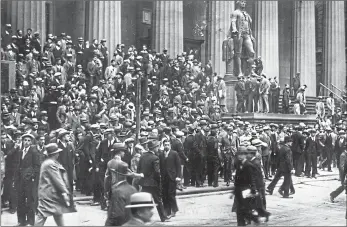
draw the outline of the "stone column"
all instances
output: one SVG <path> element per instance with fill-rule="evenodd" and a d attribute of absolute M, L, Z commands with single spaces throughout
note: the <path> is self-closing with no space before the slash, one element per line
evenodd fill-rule
<path fill-rule="evenodd" d="M 90 1 L 89 22 L 89 34 L 88 36 L 90 41 L 96 39 L 100 42 L 101 39 L 106 39 L 106 45 L 108 49 L 109 53 L 109 60 L 111 60 L 114 52 L 116 48 L 116 45 L 121 43 L 121 1 Z"/>
<path fill-rule="evenodd" d="M 255 4 L 255 17 L 253 20 L 255 24 L 255 31 L 253 32 L 256 40 L 255 50 L 257 54 L 255 57 L 261 56 L 263 63 L 264 68 L 263 72 L 267 75 L 267 78 L 279 77 L 279 55 L 278 22 L 278 1 L 256 1 Z"/>
<path fill-rule="evenodd" d="M 234 1 L 211 1 L 209 7 L 209 20 L 210 20 L 208 36 L 209 42 L 209 53 L 211 57 L 213 69 L 218 74 L 225 75 L 226 71 L 226 62 L 222 62 L 222 47 L 223 41 L 227 39 L 227 37 L 231 22 L 231 15 L 234 10 Z"/>
<path fill-rule="evenodd" d="M 33 33 L 37 31 L 40 35 L 41 43 L 42 45 L 46 40 L 46 22 L 45 1 L 12 1 L 11 12 L 11 21 L 14 32 L 18 29 L 23 30 L 23 34 L 26 34 L 26 30 L 30 27 L 33 31 Z"/>
<path fill-rule="evenodd" d="M 293 76 L 298 72 L 300 72 L 300 81 L 301 85 L 307 85 L 308 87 L 306 91 L 306 96 L 316 96 L 316 62 L 315 27 L 315 5 L 314 1 L 294 1 L 294 23 L 293 42 L 294 46 L 293 51 L 294 51 L 293 60 Z"/>
<path fill-rule="evenodd" d="M 324 26 L 324 30 L 323 59 L 323 65 L 324 85 L 331 88 L 331 83 L 341 90 L 344 90 L 344 86 L 346 85 L 346 67 L 345 44 L 345 28 L 344 5 L 344 1 L 325 1 L 325 8 Z M 340 95 L 340 92 L 333 89 L 336 93 Z M 325 95 L 331 92 L 325 90 Z"/>
<path fill-rule="evenodd" d="M 176 58 L 177 54 L 181 54 L 184 50 L 183 41 L 184 41 L 183 34 L 183 1 L 155 1 L 154 4 L 154 13 L 155 21 L 153 21 L 154 25 L 153 33 L 154 41 L 154 48 L 157 52 L 162 53 L 163 49 L 166 48 L 168 49 L 168 53 L 172 58 Z"/>

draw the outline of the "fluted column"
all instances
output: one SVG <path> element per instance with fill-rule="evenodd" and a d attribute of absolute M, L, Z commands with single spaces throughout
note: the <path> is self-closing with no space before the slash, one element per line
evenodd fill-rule
<path fill-rule="evenodd" d="M 218 74 L 225 75 L 226 71 L 226 62 L 222 62 L 222 45 L 223 41 L 227 39 L 227 35 L 230 27 L 231 21 L 230 17 L 234 9 L 234 1 L 211 1 L 209 7 L 210 23 L 210 27 L 208 36 L 209 40 L 209 53 L 211 57 L 212 63 L 214 70 Z"/>
<path fill-rule="evenodd" d="M 173 58 L 175 58 L 177 54 L 183 53 L 183 1 L 156 1 L 154 4 L 154 15 L 155 17 L 153 33 L 153 37 L 155 37 L 154 44 L 154 49 L 158 52 L 162 52 L 163 48 L 168 48 L 168 54 Z"/>
<path fill-rule="evenodd" d="M 324 85 L 330 88 L 332 84 L 341 90 L 343 90 L 346 83 L 346 68 L 345 45 L 345 29 L 344 6 L 344 1 L 326 1 L 325 4 L 324 31 L 323 62 L 324 72 L 323 70 L 324 80 Z"/>
<path fill-rule="evenodd" d="M 255 4 L 255 9 L 256 15 L 253 20 L 255 24 L 255 28 L 256 50 L 257 55 L 256 57 L 261 56 L 263 63 L 263 71 L 267 76 L 268 78 L 279 77 L 279 55 L 278 22 L 278 1 L 256 1 Z"/>
<path fill-rule="evenodd" d="M 26 29 L 30 28 L 35 32 L 39 32 L 42 43 L 46 42 L 46 18 L 45 1 L 11 1 L 11 23 L 14 31 L 18 29 L 23 30 L 23 33 L 26 34 Z"/>
<path fill-rule="evenodd" d="M 315 5 L 314 1 L 294 1 L 294 27 L 293 38 L 294 44 L 293 75 L 300 71 L 300 81 L 301 85 L 307 85 L 306 95 L 311 96 L 316 96 L 316 56 L 315 33 Z"/>
<path fill-rule="evenodd" d="M 112 60 L 112 55 L 116 48 L 116 45 L 121 43 L 121 1 L 90 1 L 89 24 L 89 40 L 92 41 L 92 39 L 99 39 L 97 40 L 105 39 L 107 40 L 106 45 L 110 54 L 109 60 Z"/>

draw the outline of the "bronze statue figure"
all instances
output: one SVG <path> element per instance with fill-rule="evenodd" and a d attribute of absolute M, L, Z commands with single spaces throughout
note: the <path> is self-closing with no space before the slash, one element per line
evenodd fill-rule
<path fill-rule="evenodd" d="M 236 76 L 242 75 L 242 66 L 241 61 L 242 53 L 246 53 L 247 63 L 247 67 L 253 64 L 253 60 L 255 53 L 253 46 L 254 39 L 251 28 L 252 24 L 252 20 L 249 14 L 245 11 L 246 1 L 244 0 L 237 0 L 236 3 L 236 9 L 231 15 L 231 24 L 228 36 L 228 40 L 229 39 L 233 38 L 235 63 L 234 67 L 237 73 Z"/>

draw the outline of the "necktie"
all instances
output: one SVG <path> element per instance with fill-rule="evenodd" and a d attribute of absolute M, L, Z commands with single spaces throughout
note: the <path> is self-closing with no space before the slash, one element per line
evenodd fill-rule
<path fill-rule="evenodd" d="M 27 154 L 27 150 L 29 149 L 25 148 L 24 147 L 23 152 L 22 158 L 23 160 L 26 154 Z"/>

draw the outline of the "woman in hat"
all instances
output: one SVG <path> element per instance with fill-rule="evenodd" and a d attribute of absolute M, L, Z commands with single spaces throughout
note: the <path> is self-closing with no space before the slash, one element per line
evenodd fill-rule
<path fill-rule="evenodd" d="M 67 173 L 64 167 L 58 162 L 59 153 L 63 150 L 57 147 L 59 146 L 55 143 L 51 143 L 45 146 L 47 153 L 48 157 L 42 164 L 40 174 L 38 196 L 38 212 L 35 224 L 35 226 L 43 226 L 45 223 L 48 216 L 53 216 L 57 226 L 64 226 L 63 213 L 69 213 L 76 212 L 73 202 L 73 198 L 70 192 L 69 183 Z"/>

